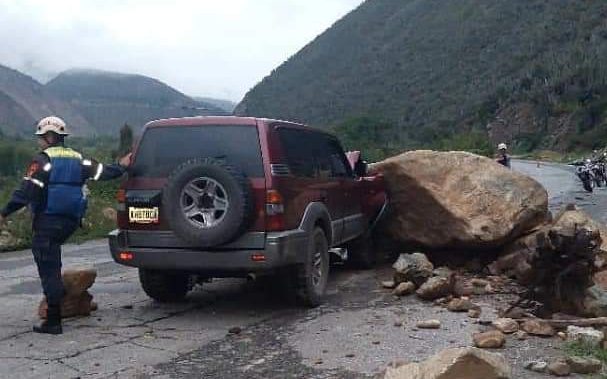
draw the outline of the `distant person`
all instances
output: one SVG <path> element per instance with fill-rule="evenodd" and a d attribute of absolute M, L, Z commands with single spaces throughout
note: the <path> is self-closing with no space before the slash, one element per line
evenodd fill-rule
<path fill-rule="evenodd" d="M 36 155 L 27 169 L 19 188 L 15 190 L 9 202 L 0 212 L 0 227 L 9 215 L 24 207 L 29 205 L 33 214 L 32 237 L 32 251 L 48 306 L 47 319 L 33 329 L 36 333 L 62 334 L 61 313 L 61 305 L 65 292 L 61 277 L 61 246 L 77 229 L 86 210 L 87 202 L 82 188 L 88 179 L 99 180 L 108 180 L 121 176 L 130 162 L 130 153 L 120 159 L 119 165 L 105 165 L 82 157 L 80 153 L 64 146 L 64 138 L 69 135 L 65 122 L 57 117 L 52 116 L 41 119 L 37 126 L 36 134 L 41 152 Z"/>
<path fill-rule="evenodd" d="M 496 160 L 497 162 L 498 163 L 506 167 L 511 168 L 511 159 L 509 155 L 507 153 L 507 145 L 504 143 L 500 143 L 498 146 L 498 156 Z"/>

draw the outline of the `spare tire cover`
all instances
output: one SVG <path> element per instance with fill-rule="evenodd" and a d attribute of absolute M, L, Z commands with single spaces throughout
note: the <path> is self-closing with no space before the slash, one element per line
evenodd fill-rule
<path fill-rule="evenodd" d="M 254 210 L 253 198 L 248 179 L 241 170 L 222 161 L 209 158 L 202 158 L 189 160 L 176 168 L 171 174 L 163 190 L 162 201 L 163 209 L 169 225 L 176 235 L 192 245 L 198 247 L 210 247 L 228 243 L 244 233 L 250 224 Z"/>

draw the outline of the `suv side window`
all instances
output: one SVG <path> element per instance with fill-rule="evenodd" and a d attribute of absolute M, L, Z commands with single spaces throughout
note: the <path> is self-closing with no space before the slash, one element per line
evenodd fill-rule
<path fill-rule="evenodd" d="M 342 148 L 337 139 L 325 133 L 287 128 L 279 128 L 278 131 L 282 146 L 287 158 L 287 162 L 293 175 L 300 177 L 308 177 L 312 178 L 317 177 L 323 178 L 338 177 L 352 177 L 353 174 Z"/>
<path fill-rule="evenodd" d="M 317 173 L 316 170 L 314 148 L 315 143 L 313 133 L 301 130 L 286 128 L 277 129 L 285 155 L 286 153 L 287 162 L 292 174 L 299 177 L 306 177 L 315 178 Z"/>
<path fill-rule="evenodd" d="M 352 177 L 353 175 L 351 168 L 345 157 L 345 155 L 341 146 L 337 140 L 331 137 L 328 141 L 328 147 L 329 159 L 331 164 L 332 172 L 333 177 Z"/>

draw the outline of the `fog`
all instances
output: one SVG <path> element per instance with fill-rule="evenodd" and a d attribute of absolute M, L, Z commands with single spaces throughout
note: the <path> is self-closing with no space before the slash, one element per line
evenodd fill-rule
<path fill-rule="evenodd" d="M 275 68 L 342 17 L 362 3 L 362 0 L 234 0 L 213 1 L 209 0 L 140 1 L 132 0 L 86 1 L 56 0 L 51 2 L 27 0 L 0 0 L 0 63 L 28 74 L 43 82 L 64 70 L 71 68 L 90 68 L 146 75 L 160 80 L 189 95 L 214 97 L 238 101 L 247 91 Z"/>

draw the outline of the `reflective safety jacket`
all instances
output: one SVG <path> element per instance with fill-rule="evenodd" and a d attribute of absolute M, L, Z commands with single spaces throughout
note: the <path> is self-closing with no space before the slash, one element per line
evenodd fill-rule
<path fill-rule="evenodd" d="M 83 160 L 81 154 L 71 149 L 60 146 L 47 148 L 44 152 L 49 158 L 49 162 L 42 169 L 48 173 L 46 203 L 43 209 L 38 209 L 46 214 L 53 215 L 60 215 L 78 219 L 83 217 L 87 206 L 87 202 L 83 192 Z"/>
<path fill-rule="evenodd" d="M 83 159 L 82 155 L 75 150 L 61 146 L 55 146 L 49 148 L 37 155 L 29 165 L 19 188 L 15 190 L 6 207 L 0 210 L 0 214 L 5 217 L 29 204 L 34 214 L 41 214 L 58 215 L 78 219 L 83 217 L 86 209 L 86 198 L 83 187 L 88 179 L 99 180 L 107 180 L 119 177 L 126 171 L 118 165 L 104 165 L 93 160 Z"/>

